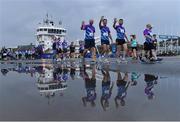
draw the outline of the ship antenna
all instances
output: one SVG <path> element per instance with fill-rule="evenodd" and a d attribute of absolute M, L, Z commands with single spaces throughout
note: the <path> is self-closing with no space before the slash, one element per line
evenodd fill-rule
<path fill-rule="evenodd" d="M 60 19 L 59 21 L 59 25 L 62 25 L 62 21 Z"/>
<path fill-rule="evenodd" d="M 46 16 L 48 20 L 48 12 L 46 15 Z"/>

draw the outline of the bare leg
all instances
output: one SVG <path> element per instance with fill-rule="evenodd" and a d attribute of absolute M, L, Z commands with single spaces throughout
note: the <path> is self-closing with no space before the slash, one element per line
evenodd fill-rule
<path fill-rule="evenodd" d="M 157 60 L 157 56 L 155 50 L 153 49 L 151 51 L 152 53 L 152 57 L 156 60 Z"/>
<path fill-rule="evenodd" d="M 121 47 L 121 45 L 117 45 L 117 50 L 116 54 L 118 58 L 120 57 Z"/>
<path fill-rule="evenodd" d="M 107 57 L 110 51 L 110 49 L 109 45 L 106 45 L 106 53 Z"/>
<path fill-rule="evenodd" d="M 106 45 L 104 43 L 102 46 L 102 54 L 103 56 L 106 52 Z"/>
<path fill-rule="evenodd" d="M 94 46 L 93 48 L 91 48 L 92 55 L 93 61 L 96 61 L 96 50 Z"/>
<path fill-rule="evenodd" d="M 126 55 L 128 50 L 127 45 L 128 44 L 123 44 L 123 57 L 124 59 Z"/>
<path fill-rule="evenodd" d="M 136 58 L 137 58 L 137 54 L 136 49 L 133 49 L 133 57 Z"/>

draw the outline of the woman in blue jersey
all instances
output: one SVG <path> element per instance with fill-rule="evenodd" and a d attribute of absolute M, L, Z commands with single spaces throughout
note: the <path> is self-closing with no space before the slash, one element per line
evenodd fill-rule
<path fill-rule="evenodd" d="M 99 23 L 99 27 L 101 32 L 101 40 L 102 52 L 102 56 L 108 57 L 108 56 L 110 49 L 110 45 L 109 47 L 110 43 L 109 38 L 110 38 L 112 44 L 113 42 L 113 41 L 110 31 L 109 27 L 107 27 L 107 19 L 104 19 L 104 16 L 102 16 Z"/>
<path fill-rule="evenodd" d="M 133 59 L 137 59 L 137 44 L 136 35 L 131 35 L 131 41 L 132 55 Z"/>
<path fill-rule="evenodd" d="M 81 30 L 85 30 L 85 45 L 84 56 L 85 54 L 89 49 L 91 51 L 92 55 L 93 61 L 96 61 L 96 54 L 95 41 L 94 37 L 95 31 L 95 27 L 93 26 L 94 20 L 90 19 L 92 20 L 89 20 L 89 24 L 87 25 L 86 26 L 84 21 L 83 21 L 81 26 Z"/>
<path fill-rule="evenodd" d="M 123 26 L 123 19 L 119 19 L 119 22 L 117 26 L 117 18 L 115 18 L 114 21 L 113 27 L 116 31 L 117 35 L 116 41 L 117 49 L 117 57 L 120 57 L 121 48 L 123 48 L 123 58 L 121 59 L 125 60 L 125 56 L 127 52 L 128 48 L 127 47 L 126 41 L 129 42 L 129 41 L 126 35 L 125 28 Z"/>

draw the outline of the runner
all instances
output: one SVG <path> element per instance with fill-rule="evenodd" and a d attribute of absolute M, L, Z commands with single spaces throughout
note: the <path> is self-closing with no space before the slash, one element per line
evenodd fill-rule
<path fill-rule="evenodd" d="M 110 47 L 109 44 L 110 46 L 109 37 L 111 39 L 111 43 L 113 43 L 113 41 L 110 31 L 109 27 L 107 27 L 107 19 L 104 19 L 104 16 L 102 16 L 99 23 L 99 27 L 101 31 L 101 39 L 102 53 L 102 57 L 108 57 L 108 55 L 110 51 Z"/>
<path fill-rule="evenodd" d="M 68 47 L 68 44 L 66 40 L 64 39 L 62 43 L 62 47 L 63 53 L 62 58 L 64 61 L 67 57 L 68 48 L 67 50 Z"/>
<path fill-rule="evenodd" d="M 84 42 L 83 41 L 79 41 L 79 50 L 80 58 L 84 57 L 83 56 L 84 48 Z"/>
<path fill-rule="evenodd" d="M 157 60 L 156 52 L 155 52 L 153 44 L 153 38 L 151 32 L 152 34 L 152 27 L 149 23 L 148 25 L 147 23 L 146 28 L 143 33 L 145 38 L 144 47 L 145 52 L 145 56 L 144 56 L 146 59 L 147 61 L 147 59 L 151 61 L 153 61 Z M 150 53 L 152 53 L 152 57 L 150 57 Z"/>
<path fill-rule="evenodd" d="M 117 33 L 116 43 L 117 47 L 117 53 L 116 51 L 118 59 L 120 56 L 121 49 L 123 46 L 123 56 L 122 60 L 125 60 L 125 58 L 128 48 L 127 49 L 126 39 L 128 43 L 129 41 L 127 37 L 125 32 L 125 28 L 123 26 L 123 19 L 119 19 L 119 23 L 120 24 L 116 25 L 117 21 L 117 17 L 116 19 L 115 17 L 113 27 L 116 31 Z"/>
<path fill-rule="evenodd" d="M 132 55 L 133 59 L 137 59 L 137 44 L 136 35 L 131 35 L 131 41 Z"/>
<path fill-rule="evenodd" d="M 75 47 L 74 42 L 71 42 L 70 47 L 70 58 L 74 58 L 75 56 Z"/>
<path fill-rule="evenodd" d="M 153 43 L 154 49 L 156 52 L 157 48 L 157 39 L 156 34 L 153 34 Z"/>
<path fill-rule="evenodd" d="M 104 69 L 106 70 L 101 70 L 103 75 L 102 86 L 102 91 L 101 102 L 101 106 L 102 106 L 104 111 L 106 111 L 106 110 L 109 106 L 109 100 L 112 94 L 113 84 L 114 86 L 113 81 L 111 85 L 111 79 L 108 68 Z"/>
<path fill-rule="evenodd" d="M 62 55 L 62 40 L 61 42 L 60 38 L 58 38 L 57 47 L 57 51 L 58 57 L 57 61 L 61 61 Z"/>
<path fill-rule="evenodd" d="M 57 45 L 56 38 L 54 38 L 53 45 L 52 44 L 53 56 L 53 61 L 56 61 L 57 57 L 56 58 L 57 54 Z"/>
<path fill-rule="evenodd" d="M 89 24 L 87 25 L 86 26 L 84 21 L 83 21 L 81 26 L 81 30 L 85 30 L 85 49 L 83 53 L 84 57 L 85 55 L 85 53 L 89 50 L 90 50 L 92 54 L 92 58 L 95 63 L 96 59 L 96 54 L 95 41 L 94 37 L 95 31 L 95 29 L 93 25 L 94 21 L 91 19 L 90 21 L 89 19 Z"/>

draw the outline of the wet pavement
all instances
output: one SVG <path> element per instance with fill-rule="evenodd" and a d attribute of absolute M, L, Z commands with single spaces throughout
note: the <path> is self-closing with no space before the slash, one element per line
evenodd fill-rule
<path fill-rule="evenodd" d="M 86 120 L 158 120 L 180 120 L 180 75 L 177 74 L 179 70 L 176 66 L 176 75 L 165 73 L 169 71 L 162 73 L 154 72 L 150 70 L 143 69 L 136 70 L 132 68 L 124 70 L 127 66 L 116 65 L 112 61 L 110 65 L 104 64 L 88 64 L 90 63 L 81 64 L 71 61 L 70 64 L 46 64 L 28 65 L 20 63 L 1 65 L 0 82 L 0 120 L 31 120 Z M 180 64 L 173 64 L 177 66 Z"/>

